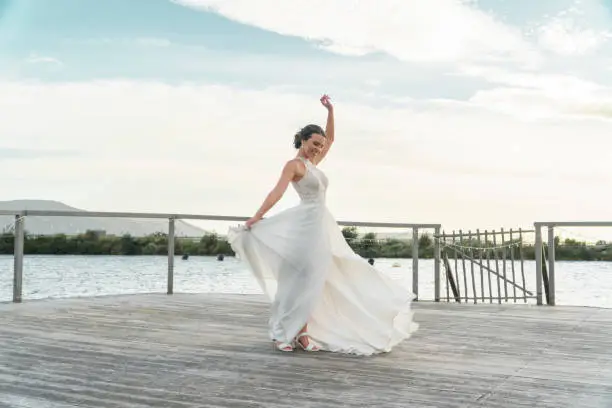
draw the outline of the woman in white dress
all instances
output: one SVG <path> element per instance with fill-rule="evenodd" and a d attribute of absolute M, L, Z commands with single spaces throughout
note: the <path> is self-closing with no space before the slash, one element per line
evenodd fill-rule
<path fill-rule="evenodd" d="M 351 249 L 325 203 L 328 179 L 317 166 L 327 154 L 334 141 L 334 108 L 326 94 L 319 100 L 328 112 L 326 130 L 316 125 L 308 125 L 295 134 L 294 145 L 298 152 L 295 158 L 287 162 L 277 183 L 253 217 L 242 227 L 231 227 L 228 234 L 229 242 L 239 258 L 248 264 L 260 286 L 271 302 L 271 315 L 269 321 L 269 335 L 278 350 L 292 352 L 297 345 L 308 352 L 322 350 L 363 355 L 387 352 L 418 329 L 418 324 L 412 321 L 411 301 L 415 298 L 412 293 L 381 273 Z M 293 186 L 302 200 L 298 205 L 268 218 L 262 218 L 284 194 L 289 184 Z"/>

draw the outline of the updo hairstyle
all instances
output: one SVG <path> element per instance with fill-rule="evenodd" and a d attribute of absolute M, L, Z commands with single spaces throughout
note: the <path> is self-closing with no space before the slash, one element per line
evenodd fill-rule
<path fill-rule="evenodd" d="M 320 134 L 326 138 L 324 130 L 320 126 L 313 124 L 309 124 L 296 133 L 294 137 L 294 147 L 297 149 L 301 148 L 302 142 L 309 140 L 313 134 Z"/>

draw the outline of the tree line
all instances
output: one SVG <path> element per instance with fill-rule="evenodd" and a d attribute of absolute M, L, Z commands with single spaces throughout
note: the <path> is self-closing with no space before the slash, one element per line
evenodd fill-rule
<path fill-rule="evenodd" d="M 127 234 L 122 236 L 106 235 L 97 231 L 88 231 L 82 234 L 68 236 L 63 234 L 38 236 L 26 234 L 24 248 L 25 254 L 52 255 L 166 255 L 168 248 L 167 243 L 168 239 L 167 234 L 161 232 L 142 237 L 134 237 Z M 412 258 L 412 240 L 391 238 L 379 239 L 375 233 L 360 234 L 356 227 L 346 227 L 341 230 L 345 240 L 356 253 L 365 258 Z M 208 233 L 199 238 L 175 238 L 175 255 L 235 256 L 234 252 L 225 238 L 215 233 Z M 593 260 L 612 261 L 612 246 L 603 241 L 591 245 L 571 239 L 560 240 L 559 236 L 555 240 L 556 260 Z M 434 239 L 430 234 L 421 234 L 417 242 L 420 258 L 434 258 Z M 0 234 L 0 254 L 12 254 L 14 250 L 14 236 L 11 231 Z M 535 259 L 534 245 L 522 243 L 521 248 L 525 259 Z M 482 242 L 465 242 L 461 245 L 472 246 L 481 246 Z M 491 246 L 488 242 L 486 246 Z"/>

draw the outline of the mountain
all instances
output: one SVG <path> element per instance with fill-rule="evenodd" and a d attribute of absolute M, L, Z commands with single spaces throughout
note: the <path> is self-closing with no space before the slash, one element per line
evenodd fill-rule
<path fill-rule="evenodd" d="M 109 235 L 118 235 L 129 234 L 133 236 L 143 236 L 158 232 L 168 233 L 168 221 L 157 219 L 106 218 L 98 217 L 65 217 L 43 216 L 27 216 L 25 220 L 25 228 L 28 234 L 35 235 L 48 235 L 59 234 L 74 235 L 91 230 L 105 231 Z M 23 210 L 64 211 L 84 211 L 56 201 L 46 200 L 14 200 L 12 201 L 0 201 L 0 210 L 18 211 Z M 205 234 L 205 230 L 181 220 L 175 220 L 175 236 L 199 237 Z M 7 230 L 12 230 L 14 220 L 13 216 L 0 216 L 0 231 Z"/>

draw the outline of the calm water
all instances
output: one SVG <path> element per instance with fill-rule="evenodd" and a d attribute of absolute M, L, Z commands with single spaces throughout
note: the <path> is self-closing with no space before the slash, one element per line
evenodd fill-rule
<path fill-rule="evenodd" d="M 166 292 L 167 258 L 163 256 L 128 257 L 124 256 L 25 256 L 23 294 L 24 299 L 95 296 L 101 295 L 158 292 Z M 182 292 L 260 294 L 260 289 L 248 270 L 239 260 L 228 256 L 222 263 L 212 257 L 192 257 L 184 261 L 178 256 L 175 261 L 175 293 Z M 574 305 L 612 308 L 612 262 L 564 262 L 558 261 L 556 269 L 557 305 Z M 408 259 L 376 259 L 376 267 L 407 288 L 412 288 L 412 261 Z M 13 256 L 0 256 L 0 301 L 12 300 Z M 419 260 L 419 293 L 421 299 L 433 299 L 433 260 Z M 535 262 L 525 262 L 526 286 L 533 291 L 535 287 Z M 479 274 L 476 278 L 477 292 L 480 293 Z M 468 276 L 468 284 L 471 290 L 471 275 Z M 516 273 L 520 278 L 520 271 L 517 264 Z M 442 294 L 447 292 L 443 283 Z M 463 289 L 463 280 L 459 284 Z M 485 288 L 489 282 L 485 279 Z M 510 263 L 507 274 L 510 274 Z"/>

